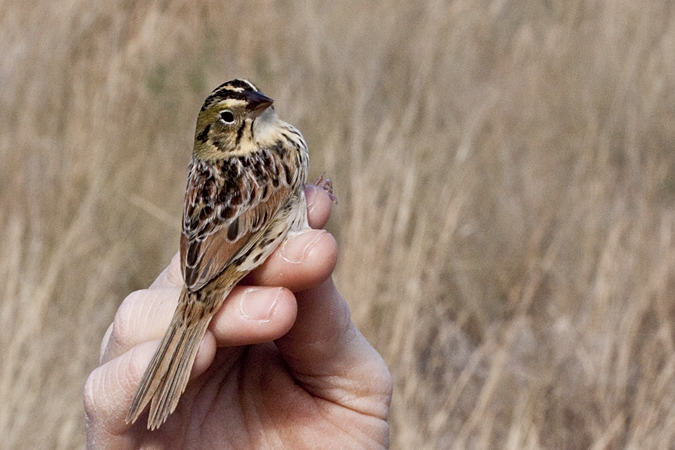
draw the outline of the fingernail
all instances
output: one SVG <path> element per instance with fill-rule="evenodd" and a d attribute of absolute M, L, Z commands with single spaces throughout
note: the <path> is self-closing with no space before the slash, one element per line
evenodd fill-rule
<path fill-rule="evenodd" d="M 266 322 L 270 320 L 272 313 L 281 293 L 282 288 L 276 289 L 276 293 L 272 293 L 269 289 L 253 288 L 248 288 L 241 294 L 240 307 L 242 315 L 247 318 L 253 320 Z"/>
<path fill-rule="evenodd" d="M 283 259 L 291 263 L 299 263 L 305 260 L 305 259 L 313 247 L 326 231 L 324 230 L 313 230 L 311 231 L 301 232 L 292 237 L 286 239 L 282 244 L 280 254 Z"/>

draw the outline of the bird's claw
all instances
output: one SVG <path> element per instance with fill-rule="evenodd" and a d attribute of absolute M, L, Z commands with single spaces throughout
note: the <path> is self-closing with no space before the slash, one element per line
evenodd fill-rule
<path fill-rule="evenodd" d="M 334 204 L 338 204 L 337 197 L 333 194 L 333 190 L 332 179 L 324 177 L 325 173 L 324 171 L 316 180 L 314 183 L 317 186 L 323 189 L 329 196 L 331 200 Z"/>

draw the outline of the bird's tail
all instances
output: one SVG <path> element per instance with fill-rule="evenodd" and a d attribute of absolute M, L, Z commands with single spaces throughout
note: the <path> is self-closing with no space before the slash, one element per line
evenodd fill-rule
<path fill-rule="evenodd" d="M 141 381 L 126 418 L 127 423 L 134 423 L 150 401 L 152 401 L 147 426 L 151 430 L 159 427 L 175 409 L 182 394 L 186 387 L 197 352 L 207 327 L 213 315 L 211 311 L 206 312 L 204 303 L 198 300 L 184 289 L 170 325 L 150 363 Z"/>

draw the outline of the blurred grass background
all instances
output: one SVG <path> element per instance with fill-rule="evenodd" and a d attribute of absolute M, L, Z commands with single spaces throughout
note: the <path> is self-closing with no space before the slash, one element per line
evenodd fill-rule
<path fill-rule="evenodd" d="M 0 1 L 0 430 L 4 449 L 75 449 L 84 446 L 84 423 L 81 394 L 86 376 L 97 364 L 99 342 L 121 300 L 131 291 L 148 286 L 177 249 L 186 172 L 197 111 L 209 90 L 232 77 L 249 77 L 276 101 L 281 115 L 302 130 L 310 145 L 313 177 L 325 170 L 332 178 L 340 201 L 328 226 L 341 244 L 336 282 L 350 302 L 356 323 L 388 362 L 396 383 L 391 413 L 392 449 L 675 449 L 675 228 L 675 16 L 669 0 L 494 0 L 334 2 L 265 0 L 220 2 L 215 0 L 10 2 Z"/>

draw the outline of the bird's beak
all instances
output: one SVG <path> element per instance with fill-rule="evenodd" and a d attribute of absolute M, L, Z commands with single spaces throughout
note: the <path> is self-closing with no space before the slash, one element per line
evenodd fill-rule
<path fill-rule="evenodd" d="M 254 119 L 267 109 L 275 101 L 270 98 L 266 96 L 259 92 L 253 91 L 245 91 L 246 98 L 248 102 L 247 108 L 249 111 L 247 118 Z"/>

